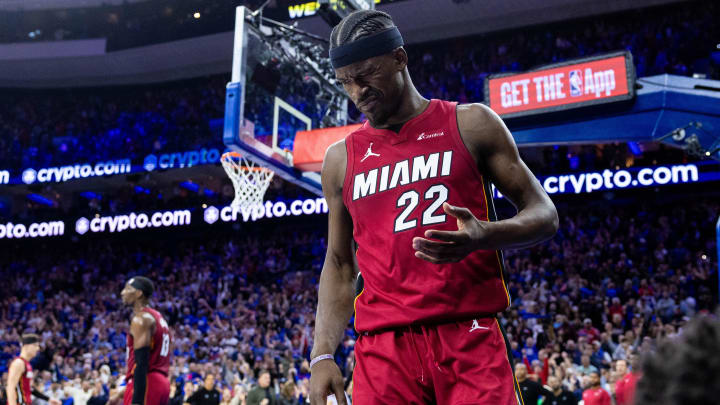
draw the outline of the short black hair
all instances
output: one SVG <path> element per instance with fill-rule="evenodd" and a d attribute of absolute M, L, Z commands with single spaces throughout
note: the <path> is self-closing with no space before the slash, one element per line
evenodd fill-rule
<path fill-rule="evenodd" d="M 642 377 L 638 382 L 635 401 L 637 405 L 655 405 L 706 404 L 715 403 L 720 396 L 720 354 L 717 349 L 720 345 L 720 321 L 710 316 L 702 316 L 688 323 L 679 337 L 664 340 L 658 344 L 656 352 L 645 356 L 642 366 Z"/>
<path fill-rule="evenodd" d="M 356 40 L 379 32 L 395 26 L 391 16 L 385 12 L 374 10 L 358 10 L 350 14 L 344 18 L 333 28 L 330 38 L 330 49 L 331 49 Z"/>
<path fill-rule="evenodd" d="M 40 337 L 36 334 L 28 333 L 27 334 L 23 334 L 21 337 L 21 345 L 28 345 L 41 342 L 40 341 Z"/>
<path fill-rule="evenodd" d="M 142 292 L 145 298 L 150 298 L 154 292 L 154 285 L 152 281 L 148 278 L 143 276 L 135 276 L 128 281 L 129 284 Z"/>

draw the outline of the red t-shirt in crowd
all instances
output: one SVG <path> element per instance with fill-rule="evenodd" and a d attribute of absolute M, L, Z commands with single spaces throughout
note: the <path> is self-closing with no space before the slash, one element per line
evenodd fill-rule
<path fill-rule="evenodd" d="M 638 293 L 641 297 L 646 296 L 653 296 L 654 294 L 654 289 L 653 291 L 652 287 L 640 287 L 638 291 Z"/>
<path fill-rule="evenodd" d="M 636 384 L 639 377 L 633 373 L 628 373 L 618 381 L 617 380 L 615 392 L 616 396 L 616 401 L 617 405 L 630 405 L 634 403 L 634 396 Z"/>
<path fill-rule="evenodd" d="M 589 328 L 585 327 L 577 333 L 581 336 L 585 336 L 587 337 L 589 342 L 591 343 L 595 341 L 600 339 L 600 334 L 599 330 L 591 326 Z"/>
<path fill-rule="evenodd" d="M 618 304 L 616 305 L 612 305 L 609 307 L 610 319 L 611 317 L 611 320 L 613 315 L 618 314 L 622 316 L 624 316 L 624 309 L 622 305 Z"/>
<path fill-rule="evenodd" d="M 585 405 L 611 405 L 611 398 L 608 392 L 602 388 L 598 387 L 585 390 L 582 397 Z"/>

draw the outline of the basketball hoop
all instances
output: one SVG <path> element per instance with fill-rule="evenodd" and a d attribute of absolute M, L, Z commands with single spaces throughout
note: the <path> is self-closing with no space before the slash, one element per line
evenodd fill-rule
<path fill-rule="evenodd" d="M 268 168 L 259 166 L 247 159 L 238 152 L 231 151 L 224 153 L 221 157 L 221 162 L 223 167 L 233 183 L 235 191 L 235 197 L 231 205 L 235 209 L 246 209 L 258 205 L 262 205 L 264 195 L 275 173 Z"/>

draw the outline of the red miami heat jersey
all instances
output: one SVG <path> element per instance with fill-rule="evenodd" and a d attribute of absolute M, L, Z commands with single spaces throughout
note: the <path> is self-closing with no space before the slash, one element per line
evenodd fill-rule
<path fill-rule="evenodd" d="M 159 312 L 153 309 L 147 307 L 142 310 L 152 315 L 155 320 L 155 331 L 151 339 L 150 348 L 150 356 L 148 373 L 157 372 L 161 373 L 167 376 L 169 372 L 171 343 L 171 335 L 167 323 Z M 134 348 L 133 350 L 134 340 L 132 335 L 128 332 L 127 345 L 127 369 L 126 380 L 130 380 L 134 376 L 135 367 Z"/>
<path fill-rule="evenodd" d="M 22 360 L 25 366 L 25 372 L 21 375 L 17 388 L 16 386 L 17 400 L 18 405 L 30 405 L 32 401 L 31 398 L 31 389 L 33 377 L 34 377 L 32 367 L 28 361 L 21 357 L 16 357 L 21 360 Z"/>
<path fill-rule="evenodd" d="M 346 137 L 347 165 L 343 191 L 343 200 L 352 218 L 354 238 L 358 245 L 357 258 L 363 288 L 355 300 L 355 328 L 361 332 L 371 331 L 420 323 L 435 323 L 470 319 L 481 316 L 491 316 L 509 307 L 509 298 L 503 276 L 502 258 L 499 251 L 475 251 L 459 263 L 433 264 L 415 257 L 412 241 L 415 236 L 423 237 L 426 230 L 457 230 L 457 220 L 443 212 L 442 203 L 468 208 L 480 220 L 496 220 L 488 181 L 480 172 L 460 136 L 456 116 L 456 103 L 432 99 L 425 111 L 405 124 L 399 133 L 373 128 L 367 123 Z"/>

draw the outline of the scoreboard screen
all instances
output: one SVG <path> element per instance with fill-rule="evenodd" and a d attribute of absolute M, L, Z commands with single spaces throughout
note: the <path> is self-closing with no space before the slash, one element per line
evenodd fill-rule
<path fill-rule="evenodd" d="M 321 2 L 316 0 L 277 0 L 269 4 L 268 9 L 263 13 L 268 17 L 281 21 L 288 21 L 317 15 L 321 7 Z M 376 7 L 382 5 L 406 0 L 329 0 L 328 2 L 331 9 L 343 11 L 347 8 L 347 1 L 351 1 L 355 9 L 368 9 L 373 2 Z"/>
<path fill-rule="evenodd" d="M 539 68 L 523 73 L 501 74 L 488 76 L 485 81 L 485 99 L 489 106 L 503 118 L 509 118 L 557 111 L 630 99 L 635 96 L 635 70 L 630 52 L 623 51 L 615 53 L 568 61 Z"/>

